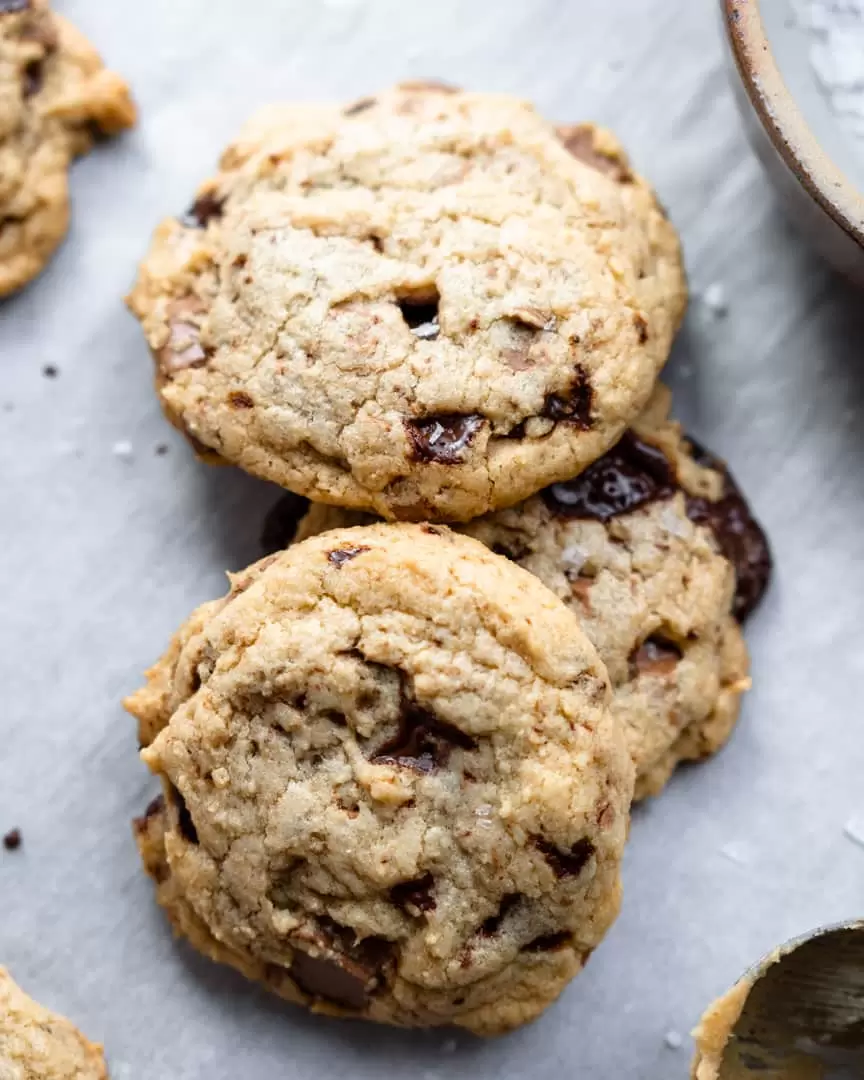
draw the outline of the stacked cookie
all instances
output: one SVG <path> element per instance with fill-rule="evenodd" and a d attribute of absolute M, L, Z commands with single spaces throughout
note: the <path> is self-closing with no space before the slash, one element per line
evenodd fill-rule
<path fill-rule="evenodd" d="M 205 459 L 236 464 L 291 491 L 267 532 L 283 532 L 265 559 L 232 578 L 229 595 L 195 611 L 127 707 L 138 719 L 144 759 L 163 781 L 163 794 L 135 824 L 139 847 L 170 920 L 198 949 L 312 1009 L 419 1027 L 453 1023 L 484 1034 L 505 1031 L 538 1015 L 582 966 L 618 912 L 620 862 L 632 799 L 660 791 L 679 760 L 700 758 L 722 746 L 735 722 L 749 667 L 739 623 L 761 596 L 770 563 L 764 538 L 727 470 L 670 421 L 668 393 L 656 383 L 684 310 L 686 293 L 677 235 L 611 135 L 587 125 L 555 129 L 521 101 L 411 83 L 346 107 L 277 108 L 259 114 L 230 149 L 186 216 L 162 224 L 129 300 L 153 350 L 162 407 Z"/>

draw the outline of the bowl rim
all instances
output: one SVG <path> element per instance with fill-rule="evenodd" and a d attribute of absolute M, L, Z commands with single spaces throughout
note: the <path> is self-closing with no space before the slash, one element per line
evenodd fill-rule
<path fill-rule="evenodd" d="M 804 118 L 785 83 L 772 53 L 759 8 L 759 0 L 721 0 L 727 36 L 746 93 L 775 149 L 805 189 L 830 218 L 860 246 L 864 247 L 864 196 L 826 153 Z"/>

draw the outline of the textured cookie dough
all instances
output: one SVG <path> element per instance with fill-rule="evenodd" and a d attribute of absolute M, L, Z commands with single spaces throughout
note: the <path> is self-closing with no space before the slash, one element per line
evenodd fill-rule
<path fill-rule="evenodd" d="M 744 978 L 722 997 L 713 1003 L 703 1015 L 699 1024 L 693 1033 L 697 1048 L 692 1065 L 691 1080 L 719 1080 L 724 1052 L 752 987 L 751 979 Z"/>
<path fill-rule="evenodd" d="M 454 1024 L 492 1035 L 537 1017 L 579 970 L 618 913 L 620 867 L 634 774 L 621 729 L 609 712 L 607 672 L 573 614 L 531 575 L 442 526 L 375 525 L 311 539 L 234 576 L 229 595 L 196 611 L 126 707 L 138 718 L 145 762 L 163 779 L 164 794 L 135 825 L 142 854 L 173 925 L 203 951 L 316 1011 L 413 1026 Z"/>
<path fill-rule="evenodd" d="M 718 750 L 730 735 L 738 715 L 740 696 L 748 687 L 748 655 L 735 613 L 742 617 L 761 597 L 770 565 L 767 542 L 727 473 L 700 448 L 698 464 L 678 425 L 668 419 L 669 391 L 659 386 L 648 408 L 616 447 L 570 483 L 556 484 L 516 507 L 475 520 L 459 529 L 532 572 L 574 610 L 609 671 L 614 691 L 613 709 L 625 728 L 637 771 L 637 799 L 660 791 L 680 761 L 700 759 Z M 368 520 L 366 516 L 316 504 L 299 524 L 297 539 Z M 278 526 L 288 533 L 298 506 L 278 508 L 270 522 L 268 542 L 278 547 Z"/>
<path fill-rule="evenodd" d="M 129 300 L 155 356 L 159 394 L 168 417 L 209 457 L 226 460 L 314 500 L 408 520 L 464 520 L 519 501 L 550 482 L 573 476 L 606 450 L 644 406 L 684 311 L 686 292 L 677 235 L 611 135 L 587 125 L 555 129 L 525 103 L 509 97 L 459 92 L 433 84 L 410 84 L 342 108 L 309 106 L 273 107 L 257 115 L 223 156 L 219 173 L 203 187 L 187 216 L 161 224 Z"/>
<path fill-rule="evenodd" d="M 6 970 L 0 966 L 0 1079 L 5 1080 L 108 1080 L 101 1046 L 90 1044 L 68 1020 L 46 1009 L 27 996 L 13 981 Z"/>
<path fill-rule="evenodd" d="M 69 216 L 68 170 L 73 158 L 88 151 L 97 135 L 115 133 L 134 124 L 135 112 L 127 86 L 119 76 L 105 69 L 94 48 L 74 27 L 50 10 L 47 0 L 0 0 L 0 296 L 11 293 L 39 274 L 66 233 Z"/>

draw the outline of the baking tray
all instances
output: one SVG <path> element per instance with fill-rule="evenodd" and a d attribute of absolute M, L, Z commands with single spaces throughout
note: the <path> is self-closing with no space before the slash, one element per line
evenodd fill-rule
<path fill-rule="evenodd" d="M 40 280 L 0 308 L 0 593 L 3 609 L 0 661 L 0 830 L 21 827 L 23 847 L 0 855 L 0 959 L 33 995 L 72 1016 L 92 1038 L 105 1040 L 114 1079 L 191 1078 L 457 1078 L 685 1078 L 691 1053 L 687 1033 L 705 1005 L 772 945 L 813 926 L 864 914 L 864 777 L 862 603 L 864 599 L 864 323 L 861 301 L 808 255 L 778 212 L 739 129 L 727 84 L 714 6 L 685 0 L 331 1 L 152 0 L 145 4 L 57 0 L 134 85 L 142 115 L 137 132 L 99 149 L 74 169 L 74 222 L 68 242 Z M 201 466 L 161 417 L 151 386 L 151 363 L 137 326 L 120 303 L 158 218 L 184 209 L 221 148 L 257 104 L 278 99 L 352 98 L 404 77 L 423 75 L 531 97 L 556 121 L 595 118 L 615 128 L 656 186 L 683 236 L 695 299 L 668 371 L 680 415 L 701 441 L 727 457 L 773 539 L 777 568 L 772 590 L 748 628 L 755 680 L 738 731 L 717 760 L 681 771 L 663 796 L 636 810 L 627 858 L 623 915 L 588 967 L 540 1021 L 508 1037 L 486 1042 L 452 1032 L 414 1033 L 316 1018 L 276 1001 L 173 941 L 139 866 L 128 823 L 156 789 L 137 757 L 134 726 L 118 705 L 193 605 L 224 590 L 224 572 L 257 557 L 259 524 L 278 492 L 237 472 Z"/>

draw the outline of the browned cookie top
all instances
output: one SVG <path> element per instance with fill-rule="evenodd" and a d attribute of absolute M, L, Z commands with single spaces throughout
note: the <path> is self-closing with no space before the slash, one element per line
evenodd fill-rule
<path fill-rule="evenodd" d="M 187 216 L 160 225 L 130 299 L 157 360 L 159 392 L 168 415 L 206 450 L 310 498 L 398 518 L 463 520 L 522 499 L 550 482 L 574 475 L 606 450 L 644 405 L 684 309 L 685 289 L 677 238 L 647 186 L 633 174 L 613 137 L 589 126 L 556 130 L 521 100 L 414 84 L 347 107 L 278 107 L 260 113 L 223 156 L 220 172 L 204 186 Z"/>

